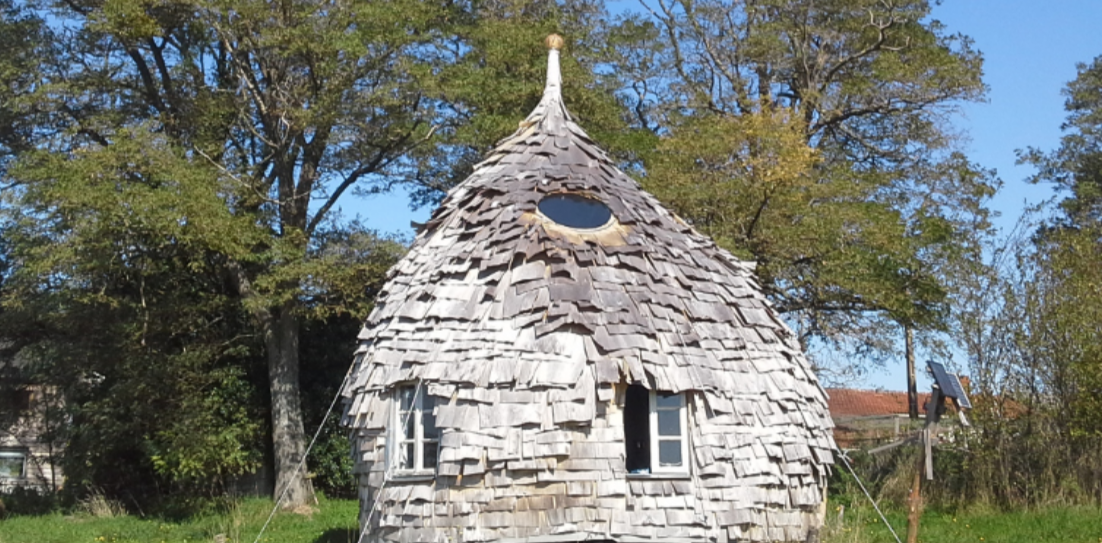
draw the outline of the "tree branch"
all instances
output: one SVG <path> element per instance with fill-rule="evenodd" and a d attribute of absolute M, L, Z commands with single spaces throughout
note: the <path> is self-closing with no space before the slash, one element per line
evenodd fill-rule
<path fill-rule="evenodd" d="M 349 174 L 338 186 L 310 221 L 306 229 L 307 235 L 312 235 L 320 223 L 324 220 L 325 216 L 336 203 L 344 192 L 361 178 L 384 167 L 395 159 L 393 152 L 402 142 L 396 142 L 380 149 L 370 163 L 361 166 Z M 439 126 L 434 124 L 429 130 L 427 134 L 412 144 L 405 146 L 407 150 L 430 140 Z"/>
<path fill-rule="evenodd" d="M 876 29 L 878 33 L 876 41 L 871 45 L 842 59 L 827 71 L 820 83 L 818 90 L 821 93 L 825 91 L 826 87 L 838 72 L 850 64 L 874 52 L 882 50 L 901 50 L 903 47 L 885 47 L 887 40 L 887 31 L 898 22 L 891 13 L 895 10 L 894 5 L 886 4 L 889 14 L 888 22 L 877 22 L 873 10 L 869 10 L 869 21 L 868 25 Z M 909 45 L 909 38 L 907 44 Z"/>
<path fill-rule="evenodd" d="M 142 81 L 147 99 L 152 107 L 154 107 L 158 112 L 167 113 L 166 107 L 160 95 L 148 66 L 144 58 L 136 48 L 132 46 L 126 46 L 126 54 L 134 61 L 136 68 Z"/>

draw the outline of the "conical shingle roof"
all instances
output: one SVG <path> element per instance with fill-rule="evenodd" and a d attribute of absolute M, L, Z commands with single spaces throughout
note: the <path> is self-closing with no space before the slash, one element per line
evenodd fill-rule
<path fill-rule="evenodd" d="M 623 173 L 568 115 L 561 98 L 557 51 L 552 49 L 544 98 L 513 135 L 501 142 L 464 182 L 453 189 L 417 236 L 408 254 L 393 268 L 361 335 L 357 364 L 345 393 L 349 399 L 344 422 L 358 431 L 364 500 L 387 502 L 383 439 L 387 391 L 402 383 L 418 383 L 437 400 L 436 423 L 444 432 L 437 479 L 460 476 L 489 477 L 496 467 L 513 476 L 530 467 L 493 448 L 517 447 L 519 457 L 538 461 L 538 470 L 590 473 L 595 481 L 623 474 L 623 434 L 597 432 L 616 405 L 618 388 L 633 382 L 662 391 L 691 392 L 697 428 L 692 442 L 697 498 L 746 513 L 696 519 L 685 527 L 686 534 L 738 533 L 750 539 L 802 540 L 812 521 L 805 521 L 820 502 L 832 444 L 825 396 L 792 333 L 771 308 L 754 277 L 752 265 L 740 261 L 677 217 Z M 607 204 L 613 218 L 601 228 L 580 229 L 560 225 L 539 210 L 541 199 L 560 193 L 581 195 Z M 538 444 L 559 442 L 561 427 L 578 429 L 599 443 L 589 458 L 608 459 L 598 468 L 573 470 L 571 447 L 547 448 Z M 606 523 L 565 522 L 576 532 L 617 539 L 646 535 L 622 521 L 620 535 Z M 515 537 L 536 537 L 564 529 L 549 521 Z M 508 539 L 512 533 L 484 529 L 470 539 Z M 379 538 L 406 540 L 414 536 L 398 528 L 380 532 Z M 720 487 L 746 490 L 743 494 L 719 491 Z M 447 434 L 487 436 L 448 439 Z M 508 443 L 517 429 L 521 443 Z"/>

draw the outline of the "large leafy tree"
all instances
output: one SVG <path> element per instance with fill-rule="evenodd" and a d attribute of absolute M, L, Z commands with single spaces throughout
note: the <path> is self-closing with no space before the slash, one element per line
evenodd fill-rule
<path fill-rule="evenodd" d="M 110 148 L 88 148 L 74 157 L 45 151 L 24 153 L 12 174 L 21 184 L 4 216 L 9 221 L 5 232 L 15 264 L 6 287 L 2 319 L 5 330 L 14 331 L 36 362 L 38 378 L 64 391 L 73 421 L 65 462 L 68 489 L 94 485 L 113 495 L 148 496 L 157 472 L 177 491 L 221 482 L 254 468 L 260 456 L 254 444 L 261 433 L 251 386 L 246 375 L 255 342 L 244 339 L 250 336 L 234 292 L 222 277 L 220 252 L 206 240 L 220 238 L 234 243 L 235 221 L 222 204 L 210 169 L 189 164 L 168 146 L 165 139 L 140 129 L 118 132 L 119 142 Z"/>
<path fill-rule="evenodd" d="M 126 131 L 116 145 L 85 150 L 77 159 L 46 151 L 24 154 L 12 174 L 22 183 L 16 204 L 7 210 L 7 234 L 16 264 L 4 301 L 3 328 L 18 331 L 30 322 L 44 341 L 32 342 L 31 351 L 38 354 L 40 378 L 63 389 L 74 420 L 65 462 L 69 486 L 78 492 L 88 484 L 114 496 L 189 495 L 217 493 L 238 477 L 254 470 L 263 456 L 262 389 L 255 386 L 262 341 L 227 272 L 227 256 L 256 241 L 249 218 L 232 215 L 220 194 L 223 181 L 214 166 L 189 161 L 162 136 L 139 129 Z M 327 319 L 352 320 L 366 311 L 375 288 L 402 247 L 349 224 L 335 230 L 326 226 L 313 240 L 305 266 L 309 277 L 300 296 L 305 321 L 321 328 Z M 318 357 L 304 386 L 330 396 L 343 371 L 328 366 L 347 364 L 347 352 Z"/>
<path fill-rule="evenodd" d="M 610 55 L 623 79 L 623 98 L 632 104 L 637 123 L 661 135 L 664 142 L 648 160 L 645 186 L 730 249 L 756 261 L 765 287 L 780 311 L 797 323 L 805 340 L 823 339 L 849 343 L 865 353 L 883 353 L 893 348 L 896 325 L 937 330 L 947 315 L 946 285 L 938 271 L 947 259 L 976 246 L 972 233 L 987 228 L 984 201 L 995 190 L 991 177 L 956 151 L 957 135 L 947 118 L 961 101 L 982 99 L 981 58 L 966 37 L 950 34 L 931 15 L 927 0 L 833 0 L 829 1 L 709 0 L 691 2 L 657 0 L 621 22 L 608 41 Z"/>
<path fill-rule="evenodd" d="M 18 163 L 7 196 L 20 259 L 20 291 L 6 298 L 9 307 L 93 321 L 108 314 L 123 325 L 95 335 L 117 339 L 111 348 L 128 356 L 109 375 L 130 375 L 152 357 L 164 356 L 164 373 L 149 373 L 149 383 L 187 381 L 186 375 L 248 379 L 247 353 L 260 351 L 266 358 L 277 491 L 290 507 L 310 500 L 309 479 L 293 476 L 305 447 L 300 391 L 301 334 L 305 320 L 362 316 L 373 282 L 396 252 L 340 220 L 340 201 L 350 193 L 385 189 L 397 182 L 416 182 L 423 200 L 431 200 L 463 176 L 476 156 L 506 134 L 539 99 L 546 53 L 541 38 L 561 24 L 591 26 L 601 7 L 595 4 L 496 2 L 461 3 L 221 0 L 70 0 L 41 6 L 38 15 L 52 24 L 38 42 L 53 49 L 33 70 L 26 101 L 37 115 L 25 146 L 14 152 Z M 579 63 L 566 62 L 566 70 L 579 73 L 576 109 L 600 130 L 619 135 L 624 124 L 611 93 Z M 182 475 L 245 470 L 256 458 L 241 456 L 240 462 L 204 464 L 182 446 L 204 443 L 179 432 L 157 442 L 158 469 Z M 230 447 L 256 432 L 237 417 L 198 427 L 227 429 L 202 433 Z M 129 394 L 110 399 L 89 424 L 110 424 L 136 396 Z M 200 341 L 185 334 L 204 321 L 232 324 Z M 178 273 L 197 273 L 179 292 L 165 293 Z M 153 320 L 162 334 L 158 342 L 141 335 Z M 152 292 L 133 292 L 131 284 L 157 284 Z M 175 304 L 188 307 L 178 315 L 162 311 Z M 202 344 L 219 346 L 199 355 L 194 351 Z M 250 397 L 224 380 L 243 402 Z M 43 303 L 33 310 L 24 305 L 31 299 Z"/>
<path fill-rule="evenodd" d="M 432 134 L 434 118 L 432 69 L 436 60 L 432 47 L 448 15 L 445 6 L 416 2 L 360 3 L 356 2 L 179 0 L 173 1 L 76 0 L 54 4 L 44 16 L 54 21 L 55 58 L 39 70 L 35 108 L 49 112 L 56 137 L 36 140 L 36 149 L 49 157 L 27 160 L 16 181 L 22 184 L 22 209 L 40 206 L 40 220 L 57 221 L 69 200 L 95 182 L 120 187 L 136 184 L 156 191 L 175 182 L 207 196 L 177 203 L 216 201 L 217 208 L 199 212 L 184 206 L 161 206 L 165 213 L 200 237 L 202 249 L 218 255 L 218 270 L 231 287 L 232 297 L 257 329 L 267 361 L 277 489 L 292 507 L 312 499 L 309 478 L 293 476 L 306 447 L 299 395 L 299 339 L 302 318 L 314 309 L 304 302 L 320 272 L 312 243 L 329 224 L 339 199 L 354 186 L 405 173 L 407 152 Z M 177 181 L 150 177 L 134 153 L 139 149 L 163 149 L 168 172 L 193 174 Z M 63 194 L 46 194 L 40 187 L 56 183 L 57 161 L 65 158 L 66 171 L 81 168 Z M 154 212 L 121 198 L 117 212 Z M 63 230 L 55 232 L 58 241 L 78 240 Z M 95 237 L 78 241 L 95 244 Z"/>

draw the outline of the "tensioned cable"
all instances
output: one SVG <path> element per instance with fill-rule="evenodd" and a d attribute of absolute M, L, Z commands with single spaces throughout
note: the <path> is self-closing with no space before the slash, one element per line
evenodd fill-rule
<path fill-rule="evenodd" d="M 878 514 L 897 542 L 898 543 L 902 543 L 899 537 L 880 509 L 876 501 L 871 496 L 856 473 L 855 471 L 849 463 L 845 452 L 840 449 L 836 449 L 843 462 L 849 470 L 868 499 Z"/>
<path fill-rule="evenodd" d="M 325 426 L 325 425 L 341 395 L 355 365 L 353 364 L 349 368 L 326 413 L 313 436 L 300 461 L 294 473 L 280 494 L 273 508 L 253 543 L 259 543 L 261 537 L 271 522 L 288 492 L 305 465 L 308 456 Z"/>
<path fill-rule="evenodd" d="M 361 543 L 371 525 L 371 519 L 380 502 L 382 496 L 387 483 L 390 479 L 389 463 L 384 473 L 383 480 L 375 494 L 372 504 L 367 516 L 364 520 L 364 524 L 356 543 Z M 410 418 L 416 410 L 412 408 L 415 406 L 423 384 L 423 380 L 419 378 L 411 403 L 411 408 L 407 413 L 405 420 L 400 428 L 407 429 Z M 389 450 L 391 446 L 388 440 L 387 447 Z"/>

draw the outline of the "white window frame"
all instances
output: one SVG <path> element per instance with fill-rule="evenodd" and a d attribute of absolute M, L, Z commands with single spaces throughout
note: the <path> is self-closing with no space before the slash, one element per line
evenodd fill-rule
<path fill-rule="evenodd" d="M 425 439 L 424 434 L 424 405 L 425 391 L 423 386 L 411 385 L 407 385 L 394 388 L 393 415 L 391 436 L 393 445 L 390 452 L 390 463 L 396 475 L 434 475 L 438 465 L 424 466 L 424 447 L 426 443 L 437 443 L 437 464 L 439 460 L 440 448 L 439 439 Z M 414 460 L 412 468 L 403 467 L 402 457 L 407 445 L 414 444 Z M 404 415 L 402 411 L 402 393 L 412 389 L 414 396 L 410 412 Z M 412 439 L 406 438 L 405 433 L 406 415 L 412 418 L 414 435 Z"/>
<path fill-rule="evenodd" d="M 650 422 L 649 426 L 651 474 L 667 474 L 671 473 L 684 474 L 688 473 L 690 461 L 688 454 L 688 445 L 689 435 L 687 422 L 687 404 L 685 392 L 676 393 L 650 390 L 650 396 L 649 414 Z M 658 411 L 673 411 L 674 409 L 678 410 L 680 435 L 676 436 L 660 436 L 658 430 Z M 660 443 L 664 441 L 675 441 L 680 440 L 681 465 L 673 466 L 662 466 L 660 460 Z M 679 400 L 679 406 L 675 408 L 658 408 L 657 403 L 657 393 L 676 395 Z"/>
<path fill-rule="evenodd" d="M 0 477 L 0 479 L 13 480 L 23 480 L 27 478 L 27 471 L 29 455 L 26 451 L 14 450 L 0 450 L 0 458 L 17 458 L 22 460 L 22 466 L 19 475 L 13 478 L 4 476 L 5 477 Z"/>

